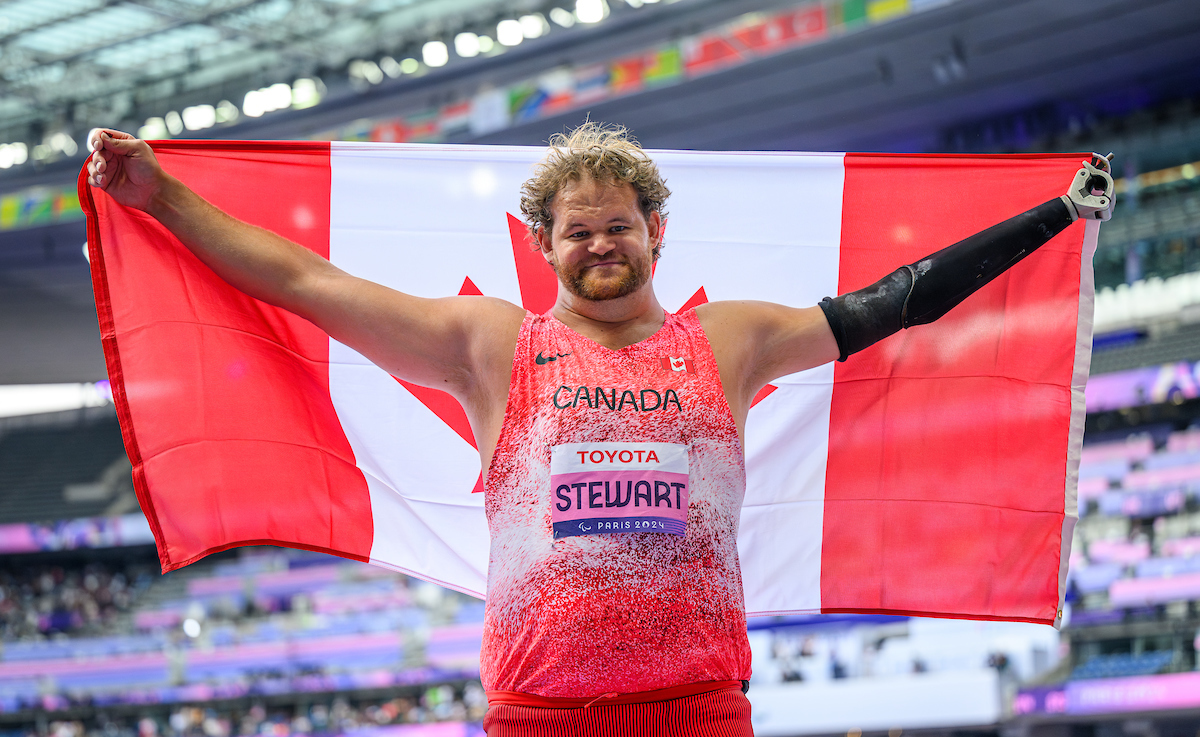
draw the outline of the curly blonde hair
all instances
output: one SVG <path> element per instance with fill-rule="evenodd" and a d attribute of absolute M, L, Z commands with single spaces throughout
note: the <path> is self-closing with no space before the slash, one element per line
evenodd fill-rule
<path fill-rule="evenodd" d="M 648 219 L 653 211 L 666 218 L 665 205 L 670 193 L 656 165 L 623 126 L 601 124 L 588 121 L 566 134 L 556 134 L 549 139 L 550 150 L 545 160 L 538 165 L 532 178 L 525 182 L 521 190 L 521 208 L 530 232 L 536 238 L 540 230 L 552 227 L 551 205 L 555 196 L 568 181 L 578 181 L 586 175 L 605 184 L 629 183 L 636 193 L 643 216 Z M 653 257 L 658 258 L 661 243 L 654 248 Z"/>

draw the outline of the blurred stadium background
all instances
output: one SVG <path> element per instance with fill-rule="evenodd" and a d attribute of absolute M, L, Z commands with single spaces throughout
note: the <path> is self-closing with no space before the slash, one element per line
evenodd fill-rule
<path fill-rule="evenodd" d="M 758 735 L 1085 737 L 1192 737 L 1200 734 L 1200 75 L 1200 2 L 1188 0 L 0 0 L 0 737 L 229 737 L 233 735 L 474 736 L 486 704 L 477 679 L 482 603 L 422 582 L 321 555 L 267 548 L 232 550 L 163 577 L 135 499 L 108 390 L 92 301 L 75 180 L 89 128 L 106 124 L 153 138 L 320 139 L 535 144 L 586 117 L 628 125 L 649 148 L 953 152 L 1115 151 L 1119 198 L 1115 220 L 1103 226 L 1096 258 L 1096 328 L 1067 624 L 1061 632 L 1035 625 L 839 615 L 752 620 L 754 718 Z M 995 181 L 963 194 L 963 207 L 982 207 Z"/>

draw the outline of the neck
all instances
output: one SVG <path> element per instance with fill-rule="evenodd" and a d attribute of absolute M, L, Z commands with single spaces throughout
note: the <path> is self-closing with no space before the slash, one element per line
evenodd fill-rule
<path fill-rule="evenodd" d="M 570 292 L 560 283 L 556 302 L 551 312 L 554 317 L 576 332 L 610 349 L 619 349 L 650 337 L 664 324 L 665 314 L 653 291 L 652 281 L 648 281 L 642 288 L 633 293 L 617 299 L 598 301 L 586 300 Z"/>

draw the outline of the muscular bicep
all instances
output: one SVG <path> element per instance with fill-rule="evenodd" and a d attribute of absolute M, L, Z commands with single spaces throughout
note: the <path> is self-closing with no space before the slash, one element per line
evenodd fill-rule
<path fill-rule="evenodd" d="M 313 278 L 305 287 L 307 292 L 305 317 L 394 376 L 419 385 L 441 389 L 461 398 L 472 393 L 483 375 L 508 365 L 525 310 L 499 299 L 474 296 L 456 296 L 431 299 L 406 294 L 333 268 Z"/>

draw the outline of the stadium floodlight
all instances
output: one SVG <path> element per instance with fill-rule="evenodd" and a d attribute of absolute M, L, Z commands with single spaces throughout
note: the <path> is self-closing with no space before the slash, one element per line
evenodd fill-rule
<path fill-rule="evenodd" d="M 550 19 L 561 27 L 568 28 L 572 27 L 576 22 L 574 14 L 562 7 L 554 7 L 549 12 Z"/>
<path fill-rule="evenodd" d="M 291 108 L 296 109 L 306 109 L 317 105 L 322 97 L 321 84 L 313 78 L 301 78 L 294 81 L 291 90 Z"/>
<path fill-rule="evenodd" d="M 540 37 L 549 31 L 548 25 L 544 16 L 538 13 L 522 16 L 519 20 L 521 27 L 523 36 L 528 39 L 532 39 Z"/>
<path fill-rule="evenodd" d="M 349 75 L 352 79 L 357 79 L 364 80 L 371 84 L 377 84 L 382 82 L 384 74 L 380 67 L 374 61 L 368 60 L 355 60 L 349 63 L 348 69 Z"/>
<path fill-rule="evenodd" d="M 395 78 L 399 76 L 403 73 L 400 63 L 390 56 L 385 56 L 380 59 L 378 65 L 385 74 L 390 78 Z"/>
<path fill-rule="evenodd" d="M 465 58 L 472 58 L 478 55 L 481 51 L 478 35 L 472 32 L 463 32 L 456 35 L 454 39 L 455 52 L 459 56 Z"/>
<path fill-rule="evenodd" d="M 138 138 L 145 140 L 151 140 L 167 138 L 169 135 L 165 122 L 162 117 L 151 117 L 146 120 L 142 127 L 138 129 L 137 134 Z M 261 112 L 257 114 L 261 115 Z M 35 148 L 35 154 L 37 153 Z"/>
<path fill-rule="evenodd" d="M 181 115 L 176 111 L 170 111 L 163 117 L 167 128 L 171 135 L 179 135 L 184 129 L 184 127 Z"/>
<path fill-rule="evenodd" d="M 283 109 L 289 107 L 292 103 L 292 90 L 289 84 L 283 83 L 278 83 L 265 88 L 263 91 L 266 96 L 267 111 L 273 111 Z M 371 65 L 378 71 L 372 61 Z"/>
<path fill-rule="evenodd" d="M 292 105 L 293 98 L 291 86 L 285 83 L 278 83 L 268 87 L 248 92 L 243 101 L 242 112 L 249 117 L 259 117 L 265 113 L 287 108 Z M 167 126 L 170 131 L 170 112 L 167 117 Z M 374 71 L 378 73 L 378 66 Z"/>
<path fill-rule="evenodd" d="M 501 45 L 512 47 L 520 44 L 524 39 L 524 33 L 519 20 L 507 19 L 498 23 L 497 28 L 497 39 Z"/>
<path fill-rule="evenodd" d="M 363 78 L 371 84 L 378 84 L 382 81 L 384 76 L 382 71 L 378 65 L 373 61 L 369 60 L 363 60 L 360 67 Z"/>
<path fill-rule="evenodd" d="M 263 102 L 263 96 L 259 90 L 252 90 L 247 92 L 243 100 L 242 111 L 247 117 L 259 117 L 265 113 L 265 108 Z M 146 124 L 149 125 L 149 120 Z"/>
<path fill-rule="evenodd" d="M 189 130 L 193 131 L 205 129 L 213 126 L 216 122 L 216 111 L 214 107 L 206 104 L 206 105 L 191 106 L 184 109 L 182 115 L 182 119 L 185 127 Z"/>
<path fill-rule="evenodd" d="M 577 0 L 576 5 L 575 15 L 578 20 L 583 23 L 596 23 L 601 21 L 608 15 L 609 9 L 605 0 Z"/>
<path fill-rule="evenodd" d="M 6 144 L 0 144 L 0 169 L 7 169 L 13 166 L 18 166 L 25 163 L 28 159 L 28 149 L 26 144 L 22 142 L 14 142 Z"/>
<path fill-rule="evenodd" d="M 19 142 L 14 143 L 0 144 L 0 169 L 7 169 L 25 163 L 28 155 L 26 144 Z"/>
<path fill-rule="evenodd" d="M 445 65 L 449 59 L 449 54 L 447 46 L 444 42 L 435 40 L 427 42 L 422 46 L 422 58 L 425 64 L 430 67 L 440 67 Z"/>
<path fill-rule="evenodd" d="M 409 57 L 401 61 L 400 64 L 401 71 L 406 74 L 411 74 L 416 73 L 419 69 L 419 63 L 417 59 Z"/>
<path fill-rule="evenodd" d="M 477 37 L 480 53 L 487 54 L 493 51 L 495 43 L 491 37 L 482 34 Z"/>
<path fill-rule="evenodd" d="M 73 156 L 78 150 L 78 145 L 70 135 L 63 131 L 58 131 L 47 138 L 45 142 L 47 143 L 52 151 L 60 152 L 68 156 Z M 168 128 L 170 128 L 170 121 L 168 121 Z"/>
<path fill-rule="evenodd" d="M 240 113 L 236 105 L 228 100 L 221 100 L 215 108 L 216 123 L 230 123 L 234 122 L 240 117 Z"/>

